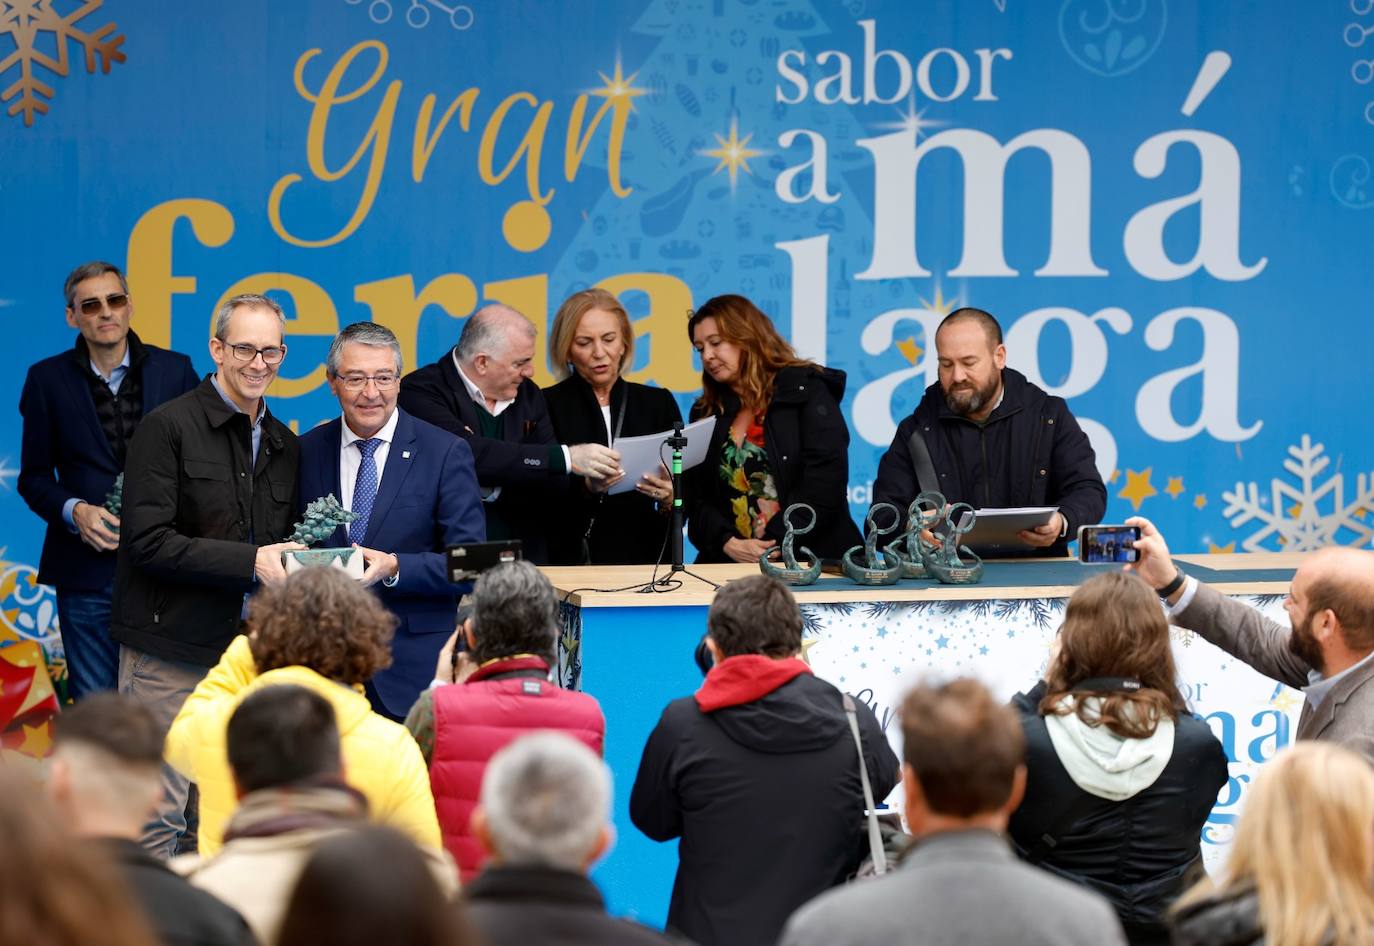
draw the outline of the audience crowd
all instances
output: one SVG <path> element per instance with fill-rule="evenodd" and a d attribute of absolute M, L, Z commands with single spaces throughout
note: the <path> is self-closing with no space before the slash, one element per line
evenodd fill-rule
<path fill-rule="evenodd" d="M 0 944 L 447 946 L 697 943 L 701 946 L 889 946 L 893 944 L 1352 946 L 1374 942 L 1374 773 L 1362 686 L 1371 654 L 1371 554 L 1335 552 L 1310 557 L 1294 579 L 1286 629 L 1178 573 L 1157 530 L 1141 519 L 1140 561 L 1128 570 L 1091 577 L 1073 594 L 1039 680 L 1005 704 L 972 678 L 917 684 L 899 709 L 900 759 L 870 708 L 814 675 L 802 656 L 802 615 L 789 589 L 768 576 L 743 577 L 720 588 L 708 613 L 705 646 L 712 664 L 696 694 L 668 702 L 646 743 L 627 804 L 633 824 L 653 841 L 678 840 L 678 867 L 664 931 L 611 915 L 590 872 L 613 846 L 611 774 L 601 758 L 607 725 L 595 697 L 556 684 L 557 601 L 550 582 L 530 563 L 504 563 L 482 574 L 404 727 L 374 710 L 365 685 L 385 665 L 396 618 L 362 585 L 335 568 L 304 568 L 250 597 L 243 631 L 194 687 L 166 735 L 155 714 L 125 694 L 93 693 L 58 716 L 55 753 L 42 775 L 0 764 Z M 1227 755 L 1207 724 L 1191 712 L 1178 687 L 1168 623 L 1182 619 L 1243 661 L 1306 692 L 1298 739 L 1255 774 L 1227 861 L 1209 877 L 1200 858 L 1202 826 L 1228 778 Z M 165 860 L 145 839 L 165 796 L 164 762 L 199 788 L 199 851 Z M 885 840 L 893 861 L 884 872 L 865 822 L 865 789 L 880 801 L 897 788 L 905 830 Z"/>

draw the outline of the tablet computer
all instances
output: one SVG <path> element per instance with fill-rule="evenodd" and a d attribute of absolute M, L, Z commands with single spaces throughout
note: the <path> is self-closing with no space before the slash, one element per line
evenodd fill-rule
<path fill-rule="evenodd" d="M 961 542 L 980 554 L 1024 554 L 1033 548 L 1020 539 L 1018 532 L 1033 529 L 1048 523 L 1057 511 L 1057 507 L 978 508 L 974 528 L 961 537 Z"/>

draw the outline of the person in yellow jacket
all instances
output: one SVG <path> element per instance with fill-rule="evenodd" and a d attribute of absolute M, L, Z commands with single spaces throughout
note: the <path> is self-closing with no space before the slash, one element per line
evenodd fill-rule
<path fill-rule="evenodd" d="M 295 573 L 279 586 L 262 588 L 250 601 L 247 623 L 248 633 L 233 640 L 218 663 L 194 690 L 173 722 L 165 744 L 166 761 L 200 787 L 199 853 L 209 857 L 220 849 L 224 827 L 237 804 L 237 792 L 226 754 L 226 730 L 230 716 L 247 695 L 269 685 L 296 684 L 321 695 L 333 706 L 340 731 L 345 780 L 367 798 L 370 820 L 396 828 L 421 844 L 438 849 L 442 844 L 427 768 L 418 745 L 403 726 L 372 711 L 362 683 L 390 663 L 390 641 L 396 621 L 371 593 L 336 568 L 313 567 Z"/>

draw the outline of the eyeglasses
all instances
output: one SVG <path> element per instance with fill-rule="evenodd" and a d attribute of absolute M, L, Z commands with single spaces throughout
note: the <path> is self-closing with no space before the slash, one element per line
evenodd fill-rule
<path fill-rule="evenodd" d="M 398 384 L 399 378 L 396 374 L 384 373 L 372 376 L 360 375 L 345 375 L 339 377 L 339 381 L 345 389 L 351 392 L 358 392 L 363 390 L 368 382 L 372 382 L 379 392 L 389 391 Z"/>
<path fill-rule="evenodd" d="M 286 350 L 285 346 L 278 347 L 272 346 L 260 349 L 248 344 L 230 344 L 226 342 L 222 342 L 227 348 L 231 349 L 236 359 L 242 362 L 251 362 L 260 355 L 265 365 L 274 365 L 280 363 L 284 357 Z"/>
<path fill-rule="evenodd" d="M 95 297 L 82 300 L 77 306 L 82 315 L 93 316 L 98 314 L 107 306 L 113 313 L 122 310 L 129 305 L 129 296 L 124 293 L 116 293 L 103 298 Z"/>

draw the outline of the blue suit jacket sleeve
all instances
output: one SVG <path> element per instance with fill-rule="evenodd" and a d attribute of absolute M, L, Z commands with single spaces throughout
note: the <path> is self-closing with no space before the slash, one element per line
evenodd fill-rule
<path fill-rule="evenodd" d="M 90 501 L 87 497 L 80 496 L 58 482 L 55 472 L 56 460 L 53 448 L 56 438 L 52 425 L 57 422 L 45 386 L 36 379 L 32 368 L 27 374 L 18 407 L 23 418 L 20 473 L 17 480 L 18 491 L 31 509 L 49 524 L 64 527 L 62 508 L 69 499 L 75 498 Z"/>
<path fill-rule="evenodd" d="M 464 439 L 446 438 L 446 448 L 441 461 L 435 518 L 435 529 L 438 548 L 485 540 L 485 518 L 481 504 L 472 451 Z M 384 598 L 394 595 L 423 596 L 452 594 L 456 587 L 448 581 L 445 551 L 396 552 L 399 565 L 399 580 L 394 588 L 379 588 Z"/>

